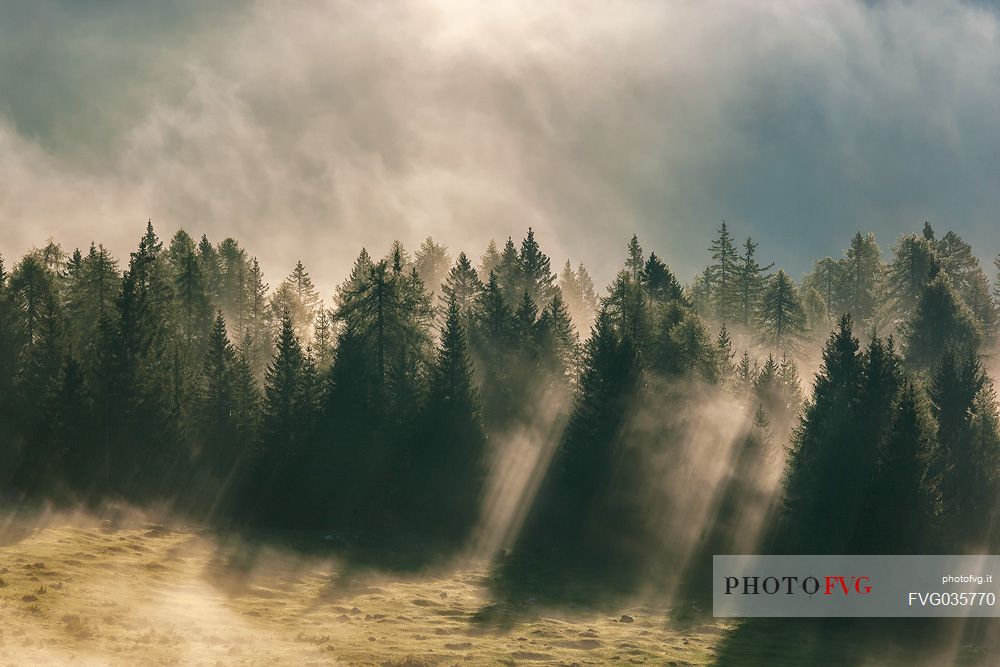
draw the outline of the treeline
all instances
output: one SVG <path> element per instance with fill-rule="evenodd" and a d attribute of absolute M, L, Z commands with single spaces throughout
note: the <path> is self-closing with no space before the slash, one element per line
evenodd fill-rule
<path fill-rule="evenodd" d="M 712 553 L 942 553 L 987 552 L 999 543 L 995 531 L 1000 498 L 1000 436 L 995 393 L 983 366 L 984 345 L 991 340 L 997 303 L 970 247 L 951 231 L 939 242 L 928 224 L 921 233 L 900 237 L 886 265 L 872 235 L 855 235 L 842 260 L 823 259 L 798 286 L 781 269 L 771 273 L 755 259 L 757 245 L 749 238 L 739 259 L 724 223 L 710 249 L 714 262 L 686 289 L 681 289 L 653 253 L 646 260 L 635 237 L 627 249 L 626 265 L 601 301 L 583 358 L 575 408 L 512 559 L 501 569 L 503 582 L 537 591 L 557 580 L 559 590 L 571 589 L 583 574 L 613 579 L 619 590 L 655 579 L 703 600 L 709 588 Z M 699 436 L 687 427 L 699 405 L 729 394 L 743 403 L 743 429 L 721 463 L 718 448 L 690 451 Z M 820 369 L 804 402 L 798 371 L 790 355 L 826 334 Z M 730 330 L 738 331 L 747 347 L 772 351 L 761 365 L 746 351 L 737 356 Z M 768 469 L 776 457 L 784 462 L 779 484 L 773 488 Z M 701 487 L 709 478 L 714 486 L 707 494 Z M 711 340 L 706 321 L 719 332 Z M 715 478 L 703 471 L 722 468 Z M 858 323 L 867 341 L 859 343 Z"/>
<path fill-rule="evenodd" d="M 458 541 L 475 521 L 486 468 L 486 431 L 497 434 L 512 426 L 542 393 L 571 392 L 577 370 L 578 339 L 573 321 L 586 322 L 597 298 L 586 268 L 567 265 L 558 279 L 530 230 L 518 248 L 510 238 L 500 252 L 491 242 L 477 271 L 463 252 L 451 266 L 446 250 L 428 239 L 412 258 L 398 242 L 380 259 L 362 251 L 330 307 L 324 305 L 301 262 L 277 288 L 270 291 L 257 262 L 231 238 L 215 246 L 203 236 L 199 244 L 181 230 L 164 246 L 150 224 L 123 271 L 101 245 L 66 256 L 55 242 L 22 258 L 8 275 L 0 260 L 0 451 L 4 497 L 13 502 L 42 497 L 89 501 L 111 496 L 139 502 L 168 497 L 184 508 L 263 526 L 316 527 L 351 534 L 395 535 Z"/>
<path fill-rule="evenodd" d="M 998 435 L 995 398 L 980 356 L 993 335 L 997 300 L 970 247 L 952 232 L 937 241 L 932 229 L 899 238 L 886 264 L 873 236 L 855 235 L 843 259 L 822 259 L 801 283 L 757 259 L 758 246 L 750 237 L 738 248 L 724 223 L 710 247 L 711 264 L 686 288 L 655 253 L 645 253 L 636 236 L 626 245 L 624 266 L 600 299 L 583 265 L 555 271 L 530 230 L 520 243 L 490 244 L 476 266 L 464 252 L 455 257 L 428 238 L 412 256 L 397 242 L 380 258 L 363 251 L 327 306 L 301 263 L 272 291 L 257 263 L 233 238 L 215 244 L 180 231 L 165 245 L 150 226 L 123 267 L 100 245 L 66 255 L 55 242 L 27 255 L 0 278 L 0 487 L 8 502 L 172 499 L 179 508 L 244 525 L 322 529 L 364 543 L 417 540 L 458 546 L 476 523 L 493 447 L 536 418 L 539 404 L 571 405 L 568 421 L 519 537 L 518 550 L 574 567 L 650 565 L 651 554 L 734 550 L 748 511 L 771 514 L 768 545 L 786 550 L 817 551 L 980 548 L 991 543 L 996 508 Z M 681 541 L 663 533 L 684 527 L 687 465 L 714 465 L 691 454 L 691 407 L 724 396 L 740 407 L 741 428 L 702 530 Z M 794 358 L 831 332 L 811 394 L 806 401 Z M 778 506 L 763 462 L 779 457 L 791 442 Z"/>
<path fill-rule="evenodd" d="M 989 279 L 970 245 L 951 230 L 939 240 L 930 223 L 925 223 L 922 232 L 900 236 L 891 248 L 890 261 L 886 262 L 873 234 L 855 233 L 840 259 L 828 257 L 818 260 L 798 285 L 788 274 L 770 264 L 763 266 L 757 259 L 758 244 L 748 237 L 741 246 L 735 241 L 726 223 L 722 223 L 710 248 L 712 261 L 687 288 L 693 304 L 701 316 L 753 333 L 761 344 L 783 350 L 794 350 L 811 343 L 818 343 L 837 323 L 841 315 L 848 313 L 864 334 L 892 335 L 905 341 L 909 357 L 925 366 L 933 362 L 937 351 L 945 347 L 969 348 L 992 342 L 995 335 L 1000 295 Z M 936 328 L 931 324 L 949 307 L 956 311 L 941 324 L 952 328 Z M 1000 257 L 993 263 L 1000 272 Z"/>

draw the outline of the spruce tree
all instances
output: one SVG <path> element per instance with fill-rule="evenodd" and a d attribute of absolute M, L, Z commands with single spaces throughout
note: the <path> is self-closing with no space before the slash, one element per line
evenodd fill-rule
<path fill-rule="evenodd" d="M 11 309 L 8 288 L 8 279 L 2 256 L 0 254 L 0 455 L 5 460 L 13 460 L 15 453 L 13 418 L 16 412 L 15 399 L 13 392 L 16 368 L 16 345 L 14 335 L 14 314 Z M 11 470 L 0 471 L 0 487 L 6 488 L 10 478 Z"/>
<path fill-rule="evenodd" d="M 947 545 L 959 545 L 963 551 L 985 547 L 994 514 L 998 489 L 996 468 L 1000 459 L 1000 437 L 998 433 L 996 409 L 992 386 L 982 367 L 981 361 L 975 352 L 967 351 L 961 354 L 945 353 L 933 375 L 930 390 L 933 411 L 938 424 L 938 456 L 932 465 L 932 471 L 941 477 L 943 539 Z"/>
<path fill-rule="evenodd" d="M 296 334 L 301 340 L 312 340 L 314 323 L 320 303 L 320 297 L 314 286 L 310 276 L 301 261 L 297 261 L 296 265 L 291 273 L 279 286 L 272 298 L 271 305 L 272 315 L 277 322 L 286 310 L 290 313 L 295 326 Z"/>
<path fill-rule="evenodd" d="M 509 380 L 515 344 L 515 334 L 512 314 L 495 272 L 491 272 L 484 288 L 477 301 L 474 326 L 471 338 L 473 343 L 472 347 L 482 375 L 484 418 L 490 428 L 505 424 L 513 408 L 514 398 L 514 389 Z"/>
<path fill-rule="evenodd" d="M 48 425 L 45 436 L 51 439 L 52 460 L 48 464 L 52 470 L 56 470 L 58 479 L 54 486 L 64 483 L 79 497 L 86 498 L 92 497 L 98 489 L 96 484 L 101 478 L 103 459 L 100 450 L 93 410 L 94 406 L 87 386 L 83 367 L 73 355 L 66 354 L 60 372 L 49 394 L 46 412 Z"/>
<path fill-rule="evenodd" d="M 935 272 L 938 261 L 934 244 L 921 235 L 908 235 L 900 237 L 893 249 L 893 259 L 887 270 L 888 294 L 892 301 L 895 316 L 903 321 L 907 321 L 913 316 L 923 291 Z"/>
<path fill-rule="evenodd" d="M 244 329 L 240 332 L 244 339 L 241 345 L 254 376 L 258 381 L 262 381 L 267 364 L 273 354 L 272 318 L 267 299 L 268 285 L 264 282 L 263 273 L 255 256 L 249 263 L 247 277 L 247 320 Z"/>
<path fill-rule="evenodd" d="M 107 355 L 115 358 L 114 394 L 118 403 L 113 409 L 115 426 L 111 429 L 117 433 L 116 448 L 111 455 L 116 481 L 122 491 L 141 493 L 161 493 L 188 458 L 187 443 L 180 442 L 176 395 L 178 368 L 175 350 L 171 345 L 171 314 L 173 291 L 161 244 L 149 222 L 137 250 L 131 254 L 129 266 L 124 275 L 117 306 L 115 350 Z"/>
<path fill-rule="evenodd" d="M 867 484 L 867 479 L 858 479 L 854 468 L 874 453 L 861 451 L 861 458 L 855 457 L 851 448 L 861 443 L 852 416 L 856 408 L 862 382 L 862 361 L 851 318 L 845 314 L 824 346 L 822 367 L 816 376 L 812 399 L 807 405 L 800 425 L 794 435 L 786 464 L 783 493 L 783 512 L 776 543 L 771 546 L 792 553 L 840 553 L 849 543 Z"/>
<path fill-rule="evenodd" d="M 201 459 L 212 473 L 218 478 L 225 479 L 232 470 L 239 456 L 241 446 L 245 444 L 241 439 L 245 434 L 237 413 L 236 396 L 236 370 L 237 354 L 228 338 L 224 316 L 220 309 L 213 324 L 203 361 L 201 384 L 202 390 L 197 409 L 198 432 L 201 446 Z"/>
<path fill-rule="evenodd" d="M 717 233 L 717 237 L 710 246 L 711 257 L 713 261 L 709 268 L 711 296 L 714 307 L 714 313 L 722 322 L 731 322 L 739 320 L 740 304 L 739 280 L 740 268 L 739 256 L 724 220 Z"/>
<path fill-rule="evenodd" d="M 530 227 L 526 236 L 522 242 L 520 251 L 517 256 L 519 267 L 518 273 L 521 281 L 521 289 L 527 292 L 535 303 L 548 303 L 554 295 L 556 275 L 551 272 L 550 259 L 541 250 L 534 236 L 534 231 Z"/>
<path fill-rule="evenodd" d="M 575 381 L 577 370 L 579 346 L 579 339 L 568 310 L 558 290 L 552 300 L 542 313 L 537 323 L 537 334 L 540 362 L 545 373 L 566 383 Z"/>
<path fill-rule="evenodd" d="M 228 237 L 219 244 L 218 251 L 220 266 L 220 278 L 219 307 L 223 312 L 232 331 L 241 332 L 246 331 L 250 293 L 253 286 L 249 281 L 249 264 L 247 253 L 234 238 Z"/>
<path fill-rule="evenodd" d="M 451 298 L 440 337 L 441 341 L 431 375 L 427 399 L 420 420 L 420 436 L 409 451 L 410 462 L 404 498 L 410 528 L 424 539 L 458 546 L 475 523 L 485 474 L 485 436 L 479 421 L 479 406 L 461 313 L 456 300 Z"/>
<path fill-rule="evenodd" d="M 293 453 L 299 444 L 300 425 L 298 411 L 304 358 L 304 354 L 289 311 L 282 313 L 279 333 L 275 342 L 276 352 L 265 374 L 265 382 L 262 431 L 263 443 L 266 455 L 274 457 L 279 461 Z"/>
<path fill-rule="evenodd" d="M 991 338 L 994 333 L 996 316 L 996 306 L 990 295 L 990 282 L 982 268 L 970 245 L 953 232 L 949 231 L 937 244 L 938 255 L 943 269 L 952 280 L 953 284 L 965 303 L 976 317 L 985 335 Z"/>
<path fill-rule="evenodd" d="M 463 319 L 463 326 L 467 329 L 471 324 L 477 300 L 483 288 L 483 284 L 466 254 L 461 252 L 454 266 L 450 269 L 442 287 L 441 302 L 446 308 L 453 298 Z"/>
<path fill-rule="evenodd" d="M 732 381 L 736 368 L 734 361 L 735 355 L 733 348 L 733 344 L 726 325 L 722 324 L 716 339 L 716 343 L 717 353 L 719 357 L 719 368 L 720 380 L 726 384 Z"/>
<path fill-rule="evenodd" d="M 316 320 L 313 341 L 313 349 L 317 370 L 322 373 L 331 366 L 333 358 L 334 334 L 334 323 L 331 315 L 321 301 L 320 303 Z"/>
<path fill-rule="evenodd" d="M 949 277 L 943 271 L 932 277 L 923 289 L 913 316 L 904 329 L 907 341 L 906 360 L 915 367 L 925 369 L 934 367 L 946 352 L 951 352 L 958 354 L 977 349 L 982 338 L 982 330 L 974 315 L 964 303 L 954 288 Z"/>
<path fill-rule="evenodd" d="M 668 267 L 657 257 L 655 252 L 651 252 L 645 264 L 642 276 L 647 293 L 651 299 L 660 303 L 667 303 L 673 301 L 681 301 L 686 303 L 682 287 Z"/>
<path fill-rule="evenodd" d="M 444 278 L 447 274 L 450 258 L 446 247 L 436 243 L 429 235 L 417 250 L 414 260 L 414 265 L 420 278 L 431 293 L 438 291 Z"/>
<path fill-rule="evenodd" d="M 66 310 L 68 343 L 77 353 L 88 372 L 94 372 L 95 354 L 94 346 L 97 339 L 98 324 L 102 318 L 111 316 L 121 284 L 121 276 L 118 270 L 118 265 L 104 246 L 91 245 L 87 254 L 81 258 L 79 267 L 68 280 Z"/>
<path fill-rule="evenodd" d="M 737 395 L 742 398 L 749 398 L 753 392 L 754 387 L 759 371 L 759 365 L 754 361 L 752 361 L 748 351 L 744 350 L 735 369 L 735 386 Z"/>
<path fill-rule="evenodd" d="M 582 262 L 577 265 L 576 274 L 583 305 L 584 320 L 581 324 L 581 328 L 585 329 L 589 327 L 595 316 L 599 305 L 599 299 L 596 294 L 593 280 Z"/>
<path fill-rule="evenodd" d="M 803 289 L 814 289 L 821 295 L 826 308 L 826 319 L 833 322 L 843 314 L 850 312 L 849 294 L 847 287 L 846 266 L 843 260 L 839 261 L 827 257 L 815 262 L 813 270 L 803 280 Z"/>
<path fill-rule="evenodd" d="M 929 462 L 936 456 L 935 425 L 925 398 L 919 388 L 911 381 L 906 381 L 892 410 L 889 434 L 880 448 L 877 467 L 854 543 L 854 550 L 859 553 L 919 554 L 932 547 L 933 529 L 939 519 L 941 501 L 938 477 L 931 474 Z"/>
<path fill-rule="evenodd" d="M 736 280 L 738 296 L 738 321 L 745 327 L 752 327 L 758 320 L 764 288 L 767 283 L 765 272 L 773 268 L 773 263 L 765 267 L 760 265 L 756 259 L 756 251 L 759 244 L 753 242 L 752 238 L 748 236 L 744 243 L 744 252 L 740 259 Z"/>
<path fill-rule="evenodd" d="M 785 349 L 796 344 L 805 331 L 805 313 L 794 282 L 784 271 L 780 270 L 769 279 L 763 298 L 761 313 L 761 324 L 765 338 L 780 349 Z"/>
<path fill-rule="evenodd" d="M 881 252 L 872 233 L 864 235 L 857 231 L 845 253 L 844 277 L 848 311 L 857 322 L 865 321 L 873 316 L 878 305 L 878 293 L 884 270 L 881 258 Z"/>
<path fill-rule="evenodd" d="M 491 239 L 484 253 L 481 258 L 479 268 L 479 276 L 485 278 L 498 267 L 501 261 L 501 257 L 496 245 L 495 241 Z"/>
<path fill-rule="evenodd" d="M 218 252 L 209 240 L 206 235 L 203 235 L 198 245 L 197 251 L 201 264 L 202 271 L 205 277 L 205 282 L 207 291 L 213 303 L 217 302 L 220 296 L 222 281 L 222 269 L 220 259 Z"/>
<path fill-rule="evenodd" d="M 645 266 L 645 261 L 643 251 L 639 243 L 636 235 L 633 235 L 627 247 L 626 270 L 630 273 L 633 280 L 638 282 L 642 279 Z"/>

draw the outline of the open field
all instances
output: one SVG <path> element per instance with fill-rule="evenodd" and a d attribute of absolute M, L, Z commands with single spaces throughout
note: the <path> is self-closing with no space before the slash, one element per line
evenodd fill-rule
<path fill-rule="evenodd" d="M 629 608 L 610 613 L 565 610 L 557 613 L 531 608 L 513 624 L 501 626 L 476 622 L 490 603 L 484 585 L 485 567 L 464 569 L 447 575 L 388 578 L 368 573 L 345 577 L 333 561 L 264 549 L 238 559 L 202 533 L 150 524 L 116 527 L 98 522 L 82 526 L 76 520 L 73 526 L 55 523 L 8 539 L 0 549 L 0 665 L 107 664 L 313 664 L 432 665 L 469 664 L 711 664 L 714 647 L 726 629 L 712 625 L 681 633 L 667 630 L 666 614 L 650 608 Z"/>
<path fill-rule="evenodd" d="M 8 519 L 0 522 L 0 665 L 399 665 L 594 665 L 617 664 L 751 666 L 802 665 L 994 665 L 997 623 L 984 624 L 973 632 L 964 625 L 931 637 L 926 627 L 897 622 L 824 627 L 789 621 L 675 623 L 666 608 L 608 603 L 596 608 L 569 604 L 547 609 L 530 597 L 516 608 L 490 599 L 487 565 L 444 568 L 411 575 L 377 573 L 292 549 L 228 542 L 200 529 L 151 523 L 137 514 L 111 522 L 86 515 L 58 516 L 28 523 Z"/>

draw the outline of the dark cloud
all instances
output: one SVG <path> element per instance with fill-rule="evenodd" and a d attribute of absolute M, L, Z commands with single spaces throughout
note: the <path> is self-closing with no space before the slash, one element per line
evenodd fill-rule
<path fill-rule="evenodd" d="M 67 2 L 0 3 L 0 248 L 15 254 L 53 234 L 71 245 L 99 238 L 124 255 L 150 216 L 167 232 L 181 225 L 217 239 L 233 234 L 264 259 L 273 283 L 300 256 L 327 287 L 340 279 L 361 244 L 381 252 L 395 236 L 413 244 L 429 233 L 478 256 L 489 237 L 519 236 L 531 224 L 559 261 L 568 256 L 586 261 L 603 280 L 609 277 L 633 231 L 687 277 L 704 261 L 708 238 L 721 219 L 761 240 L 761 251 L 799 273 L 817 256 L 837 253 L 856 228 L 875 230 L 887 249 L 894 237 L 929 220 L 957 230 L 988 254 L 1000 250 L 992 231 L 1000 197 L 1000 129 L 994 115 L 1000 101 L 1000 49 L 996 12 L 986 6 L 953 2 L 476 3 L 471 1 L 174 3 Z"/>

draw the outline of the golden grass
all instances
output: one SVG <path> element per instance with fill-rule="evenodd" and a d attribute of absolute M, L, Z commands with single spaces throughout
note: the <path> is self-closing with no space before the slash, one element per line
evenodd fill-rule
<path fill-rule="evenodd" d="M 263 548 L 247 558 L 245 550 L 223 545 L 196 531 L 137 525 L 121 530 L 75 524 L 47 526 L 0 548 L 0 665 L 231 665 L 417 665 L 571 664 L 711 664 L 714 650 L 725 634 L 723 626 L 707 626 L 684 632 L 668 630 L 666 612 L 642 607 L 612 613 L 581 610 L 555 611 L 529 607 L 527 615 L 507 628 L 474 623 L 475 614 L 491 603 L 484 587 L 485 567 L 409 578 L 361 574 L 345 577 L 336 562 Z M 622 622 L 621 614 L 630 616 L 634 622 Z"/>

